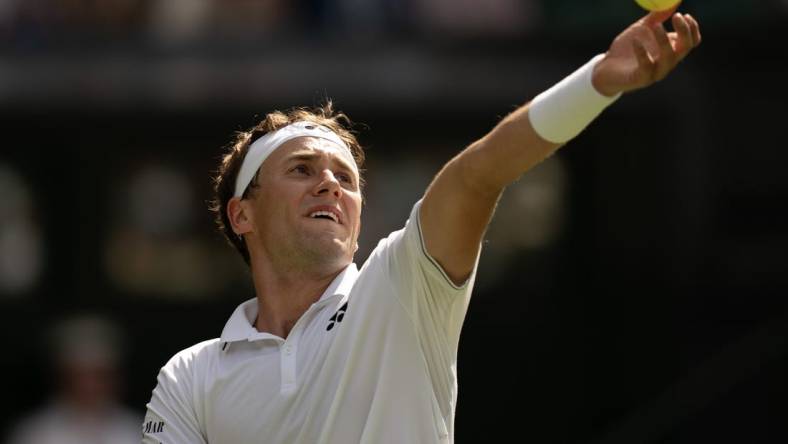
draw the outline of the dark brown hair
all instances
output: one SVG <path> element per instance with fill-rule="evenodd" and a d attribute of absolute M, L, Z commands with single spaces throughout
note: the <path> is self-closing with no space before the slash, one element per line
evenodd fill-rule
<path fill-rule="evenodd" d="M 243 238 L 233 231 L 226 210 L 229 200 L 233 197 L 236 179 L 247 152 L 252 142 L 269 132 L 274 131 L 297 121 L 308 121 L 328 127 L 338 135 L 350 149 L 360 172 L 365 158 L 364 151 L 355 136 L 352 122 L 344 113 L 335 111 L 330 100 L 324 105 L 311 109 L 301 107 L 283 111 L 275 111 L 267 114 L 263 120 L 249 130 L 236 133 L 235 140 L 228 145 L 227 152 L 222 156 L 220 164 L 213 177 L 213 195 L 209 211 L 214 213 L 215 222 L 230 244 L 238 250 L 246 263 L 250 264 L 249 252 Z M 247 198 L 259 185 L 256 173 L 242 197 Z M 359 186 L 363 186 L 362 179 Z"/>

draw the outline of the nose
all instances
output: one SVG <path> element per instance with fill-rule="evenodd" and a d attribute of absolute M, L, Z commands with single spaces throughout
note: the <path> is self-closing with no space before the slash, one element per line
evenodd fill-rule
<path fill-rule="evenodd" d="M 338 198 L 342 197 L 342 189 L 341 185 L 334 175 L 332 171 L 326 169 L 321 172 L 320 176 L 320 180 L 314 190 L 314 195 L 331 194 Z"/>

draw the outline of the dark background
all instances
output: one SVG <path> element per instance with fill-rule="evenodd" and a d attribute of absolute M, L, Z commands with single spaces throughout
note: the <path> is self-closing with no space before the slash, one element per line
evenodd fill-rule
<path fill-rule="evenodd" d="M 244 266 L 213 228 L 207 208 L 211 173 L 226 142 L 272 109 L 316 104 L 329 97 L 361 126 L 360 139 L 368 148 L 367 183 L 360 264 L 380 237 L 403 225 L 409 210 L 443 162 L 491 128 L 504 115 L 606 48 L 614 36 L 642 13 L 632 1 L 374 1 L 219 1 L 190 29 L 176 20 L 189 14 L 161 12 L 163 1 L 6 1 L 0 11 L 0 120 L 2 127 L 0 167 L 26 190 L 26 206 L 13 206 L 20 196 L 0 188 L 4 232 L 20 214 L 32 231 L 30 278 L 16 286 L 0 280 L 0 340 L 4 381 L 0 425 L 7 428 L 45 401 L 55 386 L 41 339 L 51 323 L 76 312 L 100 312 L 117 322 L 127 334 L 124 403 L 143 414 L 159 368 L 173 353 L 204 339 L 217 337 L 235 305 L 253 295 Z M 460 346 L 456 442 L 635 443 L 775 443 L 788 441 L 788 301 L 788 182 L 785 134 L 788 98 L 786 59 L 788 1 L 686 1 L 682 8 L 700 21 L 704 42 L 666 81 L 620 99 L 579 137 L 511 188 L 489 232 Z M 5 244 L 2 261 L 15 263 L 18 252 Z M 180 189 L 162 198 L 152 189 Z"/>

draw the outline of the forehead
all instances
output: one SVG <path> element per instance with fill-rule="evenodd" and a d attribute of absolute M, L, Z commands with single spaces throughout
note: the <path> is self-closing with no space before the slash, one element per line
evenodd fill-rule
<path fill-rule="evenodd" d="M 299 137 L 290 140 L 278 147 L 269 157 L 270 162 L 265 162 L 271 164 L 276 164 L 299 158 L 326 159 L 337 163 L 346 168 L 358 172 L 357 167 L 350 153 L 344 148 L 328 140 L 314 137 Z"/>

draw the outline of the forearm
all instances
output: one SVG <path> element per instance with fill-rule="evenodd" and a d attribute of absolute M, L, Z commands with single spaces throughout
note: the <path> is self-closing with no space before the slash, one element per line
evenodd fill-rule
<path fill-rule="evenodd" d="M 458 285 L 467 278 L 475 263 L 476 249 L 491 218 L 497 201 L 506 185 L 517 179 L 520 175 L 555 151 L 560 145 L 542 139 L 534 130 L 528 119 L 528 104 L 505 117 L 496 127 L 481 139 L 472 144 L 448 162 L 435 178 L 425 194 L 420 216 L 427 250 L 441 265 L 452 280 Z"/>
<path fill-rule="evenodd" d="M 516 180 L 524 173 L 554 153 L 562 144 L 551 142 L 541 137 L 535 130 L 528 116 L 530 103 L 520 107 L 500 121 L 491 131 L 464 150 L 451 162 L 461 175 L 468 191 L 482 195 L 497 195 L 508 185 Z"/>
<path fill-rule="evenodd" d="M 492 189 L 502 189 L 522 174 L 549 156 L 562 145 L 575 137 L 607 107 L 615 101 L 623 90 L 604 87 L 611 83 L 600 77 L 597 68 L 606 58 L 601 55 L 592 59 L 580 68 L 505 118 L 488 134 L 476 143 L 473 149 L 461 154 L 463 158 L 467 155 L 467 161 L 474 166 L 474 180 L 484 187 Z"/>
<path fill-rule="evenodd" d="M 478 245 L 491 218 L 498 198 L 505 187 L 531 168 L 556 151 L 560 146 L 578 133 L 614 99 L 600 95 L 591 83 L 595 61 L 591 61 L 547 91 L 508 115 L 486 135 L 472 144 L 447 163 L 427 190 L 422 207 L 421 218 L 427 249 L 444 268 L 449 276 L 456 281 L 464 279 L 472 268 L 475 258 L 475 251 L 469 247 Z"/>

